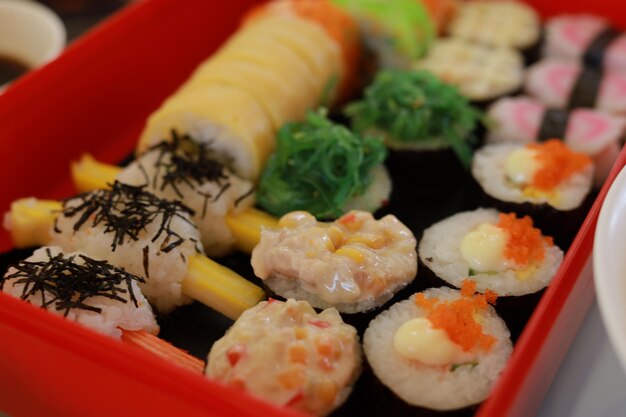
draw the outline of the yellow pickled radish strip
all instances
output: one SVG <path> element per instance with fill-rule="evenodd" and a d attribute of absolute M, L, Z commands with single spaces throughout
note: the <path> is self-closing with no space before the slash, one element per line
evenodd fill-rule
<path fill-rule="evenodd" d="M 53 227 L 57 213 L 63 208 L 60 202 L 49 200 L 39 200 L 35 198 L 26 198 L 14 201 L 11 205 L 10 212 L 5 215 L 5 226 L 11 233 L 14 244 L 16 248 L 26 248 L 36 246 L 42 246 L 48 244 L 50 237 L 50 231 Z"/>
<path fill-rule="evenodd" d="M 122 170 L 122 168 L 112 165 L 102 163 L 96 160 L 90 154 L 83 154 L 79 161 L 71 164 L 71 171 L 73 180 L 76 187 L 79 192 L 86 192 L 98 189 L 104 189 L 109 188 L 109 184 L 114 182 L 117 177 Z"/>
<path fill-rule="evenodd" d="M 244 211 L 226 216 L 226 224 L 235 237 L 237 250 L 250 254 L 256 245 L 259 244 L 262 227 L 273 228 L 278 228 L 278 219 L 262 211 L 252 208 L 250 208 Z"/>
<path fill-rule="evenodd" d="M 169 362 L 198 374 L 204 373 L 205 362 L 191 355 L 185 351 L 176 347 L 168 342 L 154 335 L 143 330 L 134 331 L 122 329 L 122 335 L 121 339 L 126 343 L 140 348 L 145 351 L 150 352 Z"/>
<path fill-rule="evenodd" d="M 231 270 L 218 264 L 203 255 L 196 255 L 190 258 L 187 273 L 182 285 L 182 289 L 184 294 L 209 306 L 233 320 L 237 319 L 243 311 L 254 306 L 265 297 L 263 290 Z"/>

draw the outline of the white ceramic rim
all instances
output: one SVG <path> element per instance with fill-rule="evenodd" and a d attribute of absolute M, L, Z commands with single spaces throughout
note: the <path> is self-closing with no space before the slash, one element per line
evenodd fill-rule
<path fill-rule="evenodd" d="M 49 8 L 42 4 L 32 0 L 0 0 L 0 8 L 10 8 L 19 10 L 28 13 L 35 14 L 46 20 L 52 30 L 50 31 L 51 45 L 46 55 L 41 57 L 35 68 L 40 66 L 55 58 L 61 53 L 65 46 L 67 39 L 66 29 L 60 17 Z"/>
<path fill-rule="evenodd" d="M 599 309 L 610 339 L 624 370 L 626 371 L 626 319 L 626 292 L 617 290 L 614 283 L 618 280 L 626 281 L 626 274 L 616 277 L 615 269 L 621 269 L 626 273 L 626 267 L 616 268 L 612 266 L 617 262 L 621 262 L 626 266 L 626 245 L 616 245 L 623 253 L 623 257 L 616 259 L 610 259 L 611 248 L 616 249 L 614 235 L 623 234 L 622 240 L 626 243 L 626 230 L 620 230 L 615 227 L 615 219 L 621 217 L 626 219 L 626 167 L 624 167 L 619 174 L 610 188 L 606 198 L 601 209 L 594 237 L 593 260 L 594 279 Z"/>

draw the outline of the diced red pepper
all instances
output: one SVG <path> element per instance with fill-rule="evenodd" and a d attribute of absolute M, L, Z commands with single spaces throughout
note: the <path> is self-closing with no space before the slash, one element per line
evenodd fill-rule
<path fill-rule="evenodd" d="M 289 407 L 294 405 L 300 401 L 304 398 L 304 394 L 302 390 L 299 390 L 285 405 Z"/>
<path fill-rule="evenodd" d="M 227 357 L 230 364 L 233 367 L 237 364 L 246 351 L 246 346 L 242 344 L 238 344 L 231 346 L 227 351 Z"/>
<path fill-rule="evenodd" d="M 330 327 L 330 323 L 326 321 L 317 319 L 313 319 L 308 321 L 308 323 L 315 326 L 323 329 L 326 328 Z"/>

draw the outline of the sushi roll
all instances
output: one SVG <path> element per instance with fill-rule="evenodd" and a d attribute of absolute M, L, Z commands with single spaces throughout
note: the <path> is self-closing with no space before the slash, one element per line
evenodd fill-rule
<path fill-rule="evenodd" d="M 336 218 L 352 209 L 375 211 L 387 202 L 392 189 L 388 173 L 382 164 L 387 153 L 381 141 L 373 137 L 357 135 L 345 127 L 328 119 L 324 110 L 316 112 L 309 112 L 304 122 L 286 124 L 278 133 L 276 150 L 269 160 L 262 174 L 257 193 L 257 199 L 261 208 L 278 217 L 294 210 L 307 210 L 317 217 L 323 219 Z"/>
<path fill-rule="evenodd" d="M 525 92 L 532 97 L 540 101 L 549 107 L 558 109 L 583 107 L 588 108 L 593 108 L 618 115 L 626 115 L 626 71 L 615 71 L 611 70 L 601 71 L 597 69 L 585 67 L 578 63 L 552 59 L 546 59 L 529 68 L 524 87 Z"/>
<path fill-rule="evenodd" d="M 536 11 L 531 7 L 522 2 L 509 0 L 501 1 L 477 0 L 462 4 L 447 28 L 447 33 L 454 37 L 493 46 L 504 46 L 522 50 L 527 50 L 536 44 L 540 39 L 541 29 L 539 17 Z"/>
<path fill-rule="evenodd" d="M 157 310 L 165 313 L 192 300 L 182 292 L 182 282 L 187 273 L 189 259 L 194 255 L 203 252 L 200 235 L 191 217 L 193 212 L 181 203 L 162 200 L 141 188 L 116 182 L 110 190 L 98 190 L 65 200 L 51 232 L 50 245 L 61 246 L 66 253 L 80 250 L 98 259 L 103 259 L 145 279 L 141 286 L 143 292 Z"/>
<path fill-rule="evenodd" d="M 289 300 L 285 302 L 269 299 L 244 312 L 224 336 L 213 345 L 208 356 L 206 376 L 273 403 L 316 415 L 327 415 L 346 400 L 361 370 L 361 354 L 356 330 L 342 321 L 341 317 L 335 309 L 327 309 L 318 314 L 306 301 Z"/>
<path fill-rule="evenodd" d="M 151 308 L 138 286 L 144 279 L 103 261 L 94 259 L 80 252 L 64 254 L 59 247 L 50 246 L 38 249 L 28 258 L 9 268 L 6 274 L 0 280 L 0 290 L 36 306 L 40 307 L 102 333 L 119 339 L 124 331 L 137 331 L 142 330 L 152 334 L 158 333 L 159 329 Z"/>
<path fill-rule="evenodd" d="M 543 51 L 544 56 L 548 57 L 579 61 L 584 64 L 596 67 L 620 71 L 626 71 L 626 37 L 624 33 L 611 27 L 607 21 L 597 16 L 583 14 L 579 15 L 561 15 L 548 20 L 545 26 L 546 36 Z"/>
<path fill-rule="evenodd" d="M 256 183 L 268 157 L 274 151 L 276 131 L 285 123 L 302 119 L 308 109 L 313 109 L 322 104 L 332 105 L 350 92 L 350 82 L 356 79 L 351 73 L 359 58 L 359 46 L 356 28 L 347 15 L 338 8 L 323 0 L 275 1 L 262 5 L 250 13 L 241 27 L 217 53 L 202 64 L 187 82 L 154 113 L 149 117 L 138 144 L 139 154 L 168 137 L 172 129 L 205 144 L 238 176 Z"/>
<path fill-rule="evenodd" d="M 559 246 L 568 247 L 571 239 L 577 230 L 577 225 L 583 220 L 593 196 L 591 192 L 593 179 L 593 163 L 587 155 L 572 151 L 559 140 L 553 139 L 542 143 L 523 145 L 506 143 L 502 144 L 487 145 L 475 153 L 472 168 L 472 175 L 483 191 L 486 203 L 507 212 L 511 211 L 531 215 L 540 229 L 554 236 Z"/>
<path fill-rule="evenodd" d="M 353 129 L 360 133 L 382 136 L 386 145 L 395 153 L 407 153 L 416 156 L 423 152 L 429 157 L 438 152 L 453 152 L 456 157 L 465 167 L 469 167 L 472 156 L 471 143 L 475 142 L 474 131 L 479 124 L 481 113 L 470 105 L 467 99 L 459 94 L 456 88 L 443 83 L 435 76 L 426 71 L 413 71 L 387 70 L 379 73 L 370 87 L 366 88 L 363 99 L 349 105 L 345 112 L 350 119 Z"/>
<path fill-rule="evenodd" d="M 526 97 L 500 99 L 491 106 L 487 113 L 489 131 L 486 137 L 486 142 L 490 144 L 501 143 L 510 143 L 527 144 L 535 142 L 540 142 L 553 138 L 562 138 L 568 148 L 574 151 L 584 153 L 591 157 L 594 163 L 594 183 L 597 188 L 603 184 L 619 153 L 622 141 L 626 133 L 626 118 L 620 117 L 589 109 L 579 109 L 567 110 L 549 109 L 541 103 Z"/>
<path fill-rule="evenodd" d="M 513 213 L 503 214 L 494 209 L 481 209 L 458 213 L 435 224 L 426 229 L 420 242 L 418 251 L 421 263 L 447 284 L 459 289 L 466 278 L 476 283 L 476 291 L 484 293 L 489 289 L 493 291 L 500 297 L 521 296 L 538 292 L 549 285 L 557 271 L 563 258 L 563 251 L 555 246 L 551 238 L 542 235 L 541 231 L 533 226 L 532 218 L 527 217 L 519 218 Z"/>
<path fill-rule="evenodd" d="M 377 378 L 399 398 L 414 407 L 411 414 L 424 412 L 424 408 L 438 412 L 466 409 L 487 399 L 491 390 L 511 355 L 512 347 L 509 330 L 488 302 L 494 300 L 493 293 L 474 295 L 472 286 L 467 283 L 461 291 L 447 288 L 435 288 L 413 295 L 408 299 L 395 304 L 377 316 L 370 324 L 364 335 L 364 350 L 367 360 Z M 382 416 L 387 409 L 387 404 L 383 403 L 375 413 Z M 377 393 L 376 398 L 384 398 L 383 394 Z"/>
<path fill-rule="evenodd" d="M 236 242 L 235 237 L 226 223 L 226 215 L 231 214 L 235 215 L 244 212 L 254 204 L 254 185 L 248 181 L 238 178 L 220 162 L 212 157 L 207 145 L 193 141 L 188 135 L 179 135 L 173 130 L 172 138 L 154 145 L 128 165 L 116 178 L 119 182 L 134 186 L 142 186 L 146 190 L 160 198 L 172 201 L 181 200 L 185 205 L 193 210 L 193 220 L 198 228 L 206 254 L 212 257 L 225 255 L 233 250 Z"/>
<path fill-rule="evenodd" d="M 373 54 L 380 68 L 388 68 L 405 69 L 410 67 L 412 61 L 423 56 L 436 35 L 436 28 L 426 8 L 419 0 L 395 0 L 391 2 L 381 2 L 377 0 L 331 0 L 357 18 L 366 48 Z"/>
<path fill-rule="evenodd" d="M 520 89 L 522 85 L 524 75 L 523 58 L 520 52 L 512 48 L 501 46 L 488 46 L 471 42 L 463 39 L 451 38 L 443 38 L 434 42 L 425 58 L 414 63 L 414 68 L 430 71 L 443 81 L 457 87 L 462 94 L 474 102 L 488 102 L 504 95 L 510 94 Z"/>
<path fill-rule="evenodd" d="M 349 314 L 368 311 L 385 303 L 397 292 L 413 281 L 417 271 L 416 241 L 411 231 L 392 215 L 388 215 L 376 221 L 370 213 L 354 211 L 343 216 L 333 223 L 319 223 L 311 214 L 304 212 L 293 212 L 281 217 L 278 230 L 263 229 L 260 243 L 253 251 L 251 261 L 255 275 L 262 279 L 273 292 L 283 297 L 307 300 L 316 308 L 335 307 L 338 311 Z"/>

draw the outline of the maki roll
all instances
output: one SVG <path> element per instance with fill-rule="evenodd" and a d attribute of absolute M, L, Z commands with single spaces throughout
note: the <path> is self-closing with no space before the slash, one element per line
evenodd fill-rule
<path fill-rule="evenodd" d="M 546 59 L 529 68 L 524 88 L 526 93 L 550 107 L 559 109 L 584 107 L 593 108 L 618 115 L 626 115 L 626 71 L 615 71 L 611 70 L 601 71 L 593 68 L 585 67 L 577 63 L 551 59 Z"/>
<path fill-rule="evenodd" d="M 198 228 L 206 254 L 211 257 L 226 255 L 234 249 L 236 239 L 226 222 L 226 216 L 239 214 L 250 208 L 254 202 L 254 186 L 248 181 L 239 178 L 214 157 L 206 144 L 194 142 L 188 135 L 179 135 L 173 130 L 171 139 L 154 145 L 128 165 L 117 177 L 118 182 L 134 186 L 140 186 L 160 198 L 172 201 L 180 200 L 193 211 L 192 218 Z"/>
<path fill-rule="evenodd" d="M 361 369 L 361 354 L 356 330 L 342 321 L 341 317 L 335 309 L 327 309 L 318 314 L 306 301 L 289 300 L 285 302 L 269 299 L 244 312 L 224 336 L 213 345 L 209 354 L 206 372 L 207 376 L 270 402 L 316 415 L 327 415 L 346 400 Z"/>
<path fill-rule="evenodd" d="M 567 247 L 577 230 L 577 226 L 584 218 L 592 198 L 593 164 L 587 155 L 572 151 L 559 140 L 553 139 L 542 143 L 524 145 L 514 144 L 500 144 L 488 145 L 477 151 L 472 164 L 472 174 L 484 193 L 486 201 L 505 212 L 511 211 L 531 215 L 540 228 L 554 236 L 560 246 Z"/>
<path fill-rule="evenodd" d="M 522 2 L 509 0 L 501 1 L 477 0 L 463 3 L 458 9 L 457 13 L 447 28 L 447 33 L 454 37 L 493 46 L 504 46 L 522 50 L 526 50 L 537 44 L 540 38 L 541 30 L 539 16 L 535 10 Z"/>
<path fill-rule="evenodd" d="M 568 148 L 574 151 L 585 153 L 591 157 L 595 167 L 594 174 L 595 178 L 594 183 L 598 187 L 603 184 L 619 153 L 622 141 L 626 132 L 626 119 L 590 109 L 579 109 L 567 110 L 549 109 L 539 102 L 525 97 L 500 99 L 492 105 L 487 113 L 489 131 L 486 137 L 487 143 L 504 143 L 508 142 L 526 144 L 538 141 L 540 142 L 553 138 L 562 138 Z"/>
<path fill-rule="evenodd" d="M 414 159 L 420 154 L 425 154 L 424 161 L 440 152 L 452 153 L 465 167 L 469 167 L 472 156 L 472 145 L 475 141 L 474 132 L 480 121 L 481 113 L 470 105 L 467 99 L 459 94 L 456 88 L 443 83 L 435 76 L 426 71 L 411 71 L 387 70 L 379 73 L 371 86 L 367 88 L 362 99 L 349 105 L 345 112 L 350 119 L 352 127 L 359 132 L 383 137 L 385 143 L 392 151 L 392 156 L 397 160 L 397 154 L 404 154 L 409 159 Z M 416 164 L 411 161 L 410 165 L 416 170 Z"/>
<path fill-rule="evenodd" d="M 584 15 L 561 15 L 548 20 L 545 26 L 546 36 L 543 50 L 544 56 L 572 60 L 577 60 L 594 67 L 622 71 L 626 70 L 626 37 L 624 33 L 611 27 L 607 21 L 598 16 Z"/>
<path fill-rule="evenodd" d="M 414 280 L 417 270 L 416 241 L 411 231 L 392 215 L 388 215 L 376 221 L 370 213 L 354 211 L 343 216 L 333 223 L 319 223 L 311 214 L 304 212 L 294 212 L 281 217 L 278 230 L 263 229 L 260 244 L 253 250 L 251 262 L 255 273 L 275 293 L 283 297 L 308 300 L 315 308 L 335 307 L 339 312 L 350 313 L 365 312 L 385 303 L 397 292 Z"/>
<path fill-rule="evenodd" d="M 391 181 L 383 164 L 386 154 L 384 146 L 381 141 L 374 137 L 357 135 L 345 127 L 328 119 L 324 110 L 317 112 L 309 112 L 304 122 L 286 124 L 278 133 L 277 148 L 265 167 L 258 187 L 257 198 L 260 207 L 273 215 L 280 216 L 295 210 L 307 210 L 320 219 L 336 218 L 352 209 L 375 211 L 388 201 L 391 190 Z"/>
<path fill-rule="evenodd" d="M 501 96 L 513 93 L 522 86 L 524 74 L 523 57 L 517 50 L 503 46 L 488 46 L 456 38 L 445 38 L 435 41 L 424 59 L 415 62 L 414 68 L 430 71 L 443 81 L 457 87 L 462 94 L 474 102 L 488 102 Z"/>
<path fill-rule="evenodd" d="M 0 290 L 36 306 L 40 307 L 102 333 L 119 339 L 124 331 L 143 331 L 153 334 L 158 333 L 159 329 L 151 308 L 138 286 L 144 279 L 103 261 L 94 259 L 80 252 L 64 254 L 59 247 L 50 246 L 38 249 L 28 258 L 9 268 L 6 274 L 0 280 Z"/>
<path fill-rule="evenodd" d="M 435 288 L 416 294 L 381 313 L 371 322 L 364 336 L 364 353 L 375 375 L 385 386 L 401 399 L 412 406 L 443 412 L 467 408 L 485 400 L 506 364 L 512 352 L 512 345 L 507 327 L 488 303 L 494 301 L 493 293 L 489 292 L 485 295 L 474 295 L 472 285 L 467 283 L 461 291 L 447 288 Z M 381 403 L 380 407 L 384 410 L 386 405 Z"/>
<path fill-rule="evenodd" d="M 492 290 L 500 297 L 521 296 L 538 292 L 550 284 L 563 259 L 563 252 L 555 245 L 550 237 L 543 236 L 540 230 L 534 227 L 532 219 L 527 216 L 519 218 L 513 213 L 503 214 L 494 209 L 481 209 L 456 214 L 433 225 L 425 230 L 418 249 L 421 263 L 446 284 L 460 289 L 466 278 L 475 283 L 477 291 L 484 293 L 488 290 Z"/>
<path fill-rule="evenodd" d="M 338 8 L 323 0 L 271 2 L 260 6 L 248 16 L 243 25 L 219 51 L 200 66 L 194 75 L 149 118 L 139 141 L 138 154 L 167 138 L 172 129 L 208 146 L 236 175 L 256 183 L 267 159 L 274 149 L 276 132 L 283 123 L 302 119 L 308 109 L 315 108 L 322 103 L 330 105 L 336 103 L 355 77 L 350 73 L 358 60 L 358 37 L 350 29 L 351 19 Z"/>
<path fill-rule="evenodd" d="M 409 67 L 412 61 L 423 56 L 436 35 L 436 28 L 429 15 L 428 10 L 419 0 L 395 0 L 391 2 L 383 2 L 376 0 L 331 0 L 354 16 L 358 22 L 366 48 L 375 56 L 379 67 L 405 69 Z"/>

